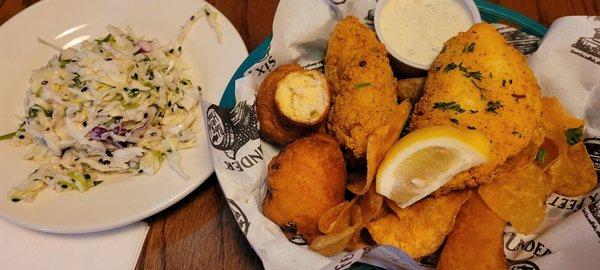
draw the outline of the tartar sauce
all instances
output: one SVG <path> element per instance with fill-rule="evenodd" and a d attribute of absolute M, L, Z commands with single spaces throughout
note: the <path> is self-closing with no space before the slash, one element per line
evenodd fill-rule
<path fill-rule="evenodd" d="M 393 54 L 421 66 L 428 67 L 439 53 L 445 41 L 462 31 L 466 31 L 474 23 L 466 9 L 456 0 L 389 0 L 382 8 L 378 21 L 380 34 L 387 48 Z"/>

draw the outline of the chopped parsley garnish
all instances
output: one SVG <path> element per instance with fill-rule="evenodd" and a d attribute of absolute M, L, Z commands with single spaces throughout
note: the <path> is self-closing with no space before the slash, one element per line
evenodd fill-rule
<path fill-rule="evenodd" d="M 102 38 L 102 42 L 113 42 L 115 41 L 114 37 L 110 34 L 108 34 L 103 40 Z"/>
<path fill-rule="evenodd" d="M 465 45 L 465 46 L 462 51 L 464 53 L 468 53 L 473 52 L 475 47 L 475 43 L 473 42 L 469 43 L 471 44 Z"/>
<path fill-rule="evenodd" d="M 12 133 L 5 134 L 0 136 L 0 141 L 3 140 L 5 140 L 13 138 L 16 134 L 16 132 L 12 132 Z"/>
<path fill-rule="evenodd" d="M 65 68 L 68 63 L 75 62 L 74 60 L 69 59 L 61 60 L 63 59 L 59 60 L 59 64 L 60 68 Z"/>
<path fill-rule="evenodd" d="M 78 73 L 74 73 L 75 75 L 76 76 L 72 79 L 73 83 L 68 85 L 69 87 L 74 88 L 79 88 L 83 86 L 84 84 L 81 80 L 80 75 Z"/>
<path fill-rule="evenodd" d="M 453 110 L 459 113 L 463 113 L 465 110 L 462 108 L 461 108 L 459 104 L 453 101 L 451 102 L 440 102 L 434 103 L 433 109 L 449 110 Z"/>
<path fill-rule="evenodd" d="M 483 76 L 481 72 L 479 71 L 471 71 L 467 68 L 463 66 L 462 67 L 462 62 L 458 64 L 458 65 L 453 62 L 447 64 L 445 68 L 442 70 L 445 72 L 449 72 L 456 69 L 457 68 L 461 71 L 466 78 L 473 78 L 477 80 L 481 80 Z"/>
<path fill-rule="evenodd" d="M 481 80 L 483 76 L 481 72 L 479 71 L 472 71 L 470 72 L 465 72 L 465 77 L 469 78 L 470 77 L 471 77 L 477 80 Z"/>
<path fill-rule="evenodd" d="M 535 157 L 535 160 L 541 165 L 543 165 L 545 163 L 545 159 L 546 159 L 548 153 L 546 149 L 544 148 L 539 148 L 537 153 Z"/>
<path fill-rule="evenodd" d="M 457 67 L 459 66 L 452 62 L 450 63 L 445 67 L 443 71 L 446 72 L 452 71 L 453 70 Z"/>
<path fill-rule="evenodd" d="M 567 140 L 567 143 L 572 146 L 580 142 L 583 134 L 583 126 L 581 126 L 577 128 L 572 128 L 568 129 L 565 131 L 565 135 Z"/>
<path fill-rule="evenodd" d="M 371 83 L 369 82 L 365 82 L 363 83 L 356 84 L 352 87 L 355 89 L 357 89 L 365 87 L 371 86 Z"/>
<path fill-rule="evenodd" d="M 517 101 L 518 103 L 519 99 L 526 98 L 526 95 L 515 94 L 511 94 L 511 95 L 515 100 L 516 101 Z"/>
<path fill-rule="evenodd" d="M 503 106 L 500 101 L 489 101 L 487 104 L 486 111 L 494 113 L 498 113 L 496 110 L 503 107 Z"/>

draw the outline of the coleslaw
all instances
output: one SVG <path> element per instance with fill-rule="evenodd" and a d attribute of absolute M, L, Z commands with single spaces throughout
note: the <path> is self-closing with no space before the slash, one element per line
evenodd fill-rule
<path fill-rule="evenodd" d="M 210 25 L 216 32 L 220 43 L 220 32 L 216 23 L 216 13 L 205 7 L 193 15 L 181 29 L 176 41 L 163 46 L 156 40 L 148 40 L 134 34 L 130 27 L 125 30 L 112 26 L 107 26 L 108 35 L 99 39 L 83 42 L 80 49 L 63 49 L 42 40 L 40 42 L 60 50 L 59 54 L 50 59 L 47 65 L 32 72 L 24 106 L 25 117 L 19 128 L 12 136 L 15 144 L 30 147 L 25 158 L 37 161 L 41 164 L 22 184 L 13 188 L 9 196 L 12 201 L 32 201 L 40 191 L 48 187 L 57 191 L 76 190 L 83 192 L 99 184 L 98 173 L 128 173 L 154 175 L 165 160 L 182 178 L 188 178 L 181 167 L 179 150 L 196 146 L 196 138 L 193 126 L 197 116 L 201 88 L 187 77 L 181 58 L 183 42 L 194 22 L 206 15 Z"/>

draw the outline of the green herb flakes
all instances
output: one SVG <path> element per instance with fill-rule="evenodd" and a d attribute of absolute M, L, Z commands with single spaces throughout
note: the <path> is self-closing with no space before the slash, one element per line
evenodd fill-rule
<path fill-rule="evenodd" d="M 565 131 L 565 135 L 567 140 L 567 143 L 571 146 L 576 144 L 580 142 L 583 134 L 583 126 L 581 126 L 577 128 L 572 128 L 568 129 Z"/>
<path fill-rule="evenodd" d="M 365 82 L 363 83 L 356 84 L 352 87 L 355 89 L 359 89 L 365 87 L 371 86 L 371 83 L 369 82 Z"/>
<path fill-rule="evenodd" d="M 487 104 L 486 111 L 494 113 L 498 114 L 497 109 L 502 108 L 503 106 L 500 101 L 489 101 Z"/>
<path fill-rule="evenodd" d="M 440 102 L 434 103 L 433 109 L 449 110 L 453 110 L 459 113 L 462 113 L 466 111 L 457 103 L 453 101 L 451 102 Z"/>
<path fill-rule="evenodd" d="M 545 161 L 546 158 L 548 153 L 546 149 L 544 148 L 539 148 L 537 154 L 536 153 L 535 159 L 540 165 L 544 165 Z"/>

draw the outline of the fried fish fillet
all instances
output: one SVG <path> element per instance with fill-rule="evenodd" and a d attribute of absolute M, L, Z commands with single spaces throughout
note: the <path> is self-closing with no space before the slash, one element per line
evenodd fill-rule
<path fill-rule="evenodd" d="M 467 269 L 471 270 L 482 269 L 507 269 L 507 266 L 503 246 L 502 237 L 506 223 L 491 210 L 477 193 L 474 193 L 461 208 L 456 220 L 454 228 L 447 238 L 437 265 L 437 268 L 441 270 L 458 270 Z"/>
<path fill-rule="evenodd" d="M 333 87 L 333 105 L 330 111 L 328 122 L 328 129 L 345 148 L 351 151 L 355 158 L 359 159 L 365 156 L 368 136 L 377 128 L 387 123 L 393 114 L 402 112 L 398 105 L 395 92 L 396 82 L 392 72 L 384 45 L 379 42 L 374 32 L 364 25 L 356 17 L 350 16 L 338 23 L 330 37 L 325 62 L 325 75 Z"/>
<path fill-rule="evenodd" d="M 528 145 L 534 136 L 534 131 L 540 126 L 542 109 L 540 91 L 534 75 L 526 63 L 525 57 L 507 43 L 494 27 L 486 23 L 474 24 L 467 32 L 461 33 L 446 42 L 440 54 L 432 64 L 426 82 L 423 96 L 416 106 L 411 122 L 411 130 L 431 126 L 449 126 L 467 129 L 475 129 L 484 133 L 491 141 L 491 151 L 489 160 L 485 163 L 457 175 L 440 189 L 441 193 L 476 185 L 489 181 L 494 170 L 508 158 L 518 153 Z"/>

